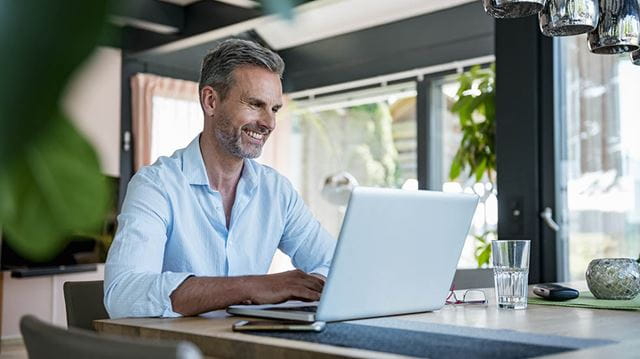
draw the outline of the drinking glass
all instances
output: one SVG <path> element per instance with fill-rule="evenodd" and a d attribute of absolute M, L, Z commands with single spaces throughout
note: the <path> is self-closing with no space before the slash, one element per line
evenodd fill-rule
<path fill-rule="evenodd" d="M 492 249 L 495 287 L 497 304 L 498 308 L 511 309 L 525 309 L 527 306 L 529 259 L 530 249 L 530 240 L 496 240 L 492 242 Z"/>

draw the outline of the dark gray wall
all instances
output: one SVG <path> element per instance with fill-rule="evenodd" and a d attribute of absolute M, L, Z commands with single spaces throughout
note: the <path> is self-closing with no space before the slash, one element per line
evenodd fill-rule
<path fill-rule="evenodd" d="M 280 52 L 287 65 L 285 73 L 285 91 L 289 92 L 318 87 L 439 64 L 447 62 L 494 54 L 494 20 L 484 12 L 479 1 L 468 4 L 347 34 L 326 39 L 284 50 Z"/>
<path fill-rule="evenodd" d="M 545 207 L 555 208 L 554 191 L 555 176 L 554 165 L 555 157 L 553 144 L 554 132 L 553 44 L 551 39 L 543 36 L 538 29 L 537 18 L 532 16 L 527 18 L 496 20 L 496 142 L 499 221 L 498 226 L 498 238 L 504 240 L 531 240 L 529 283 L 551 282 L 556 280 L 555 234 L 542 223 L 539 214 Z"/>

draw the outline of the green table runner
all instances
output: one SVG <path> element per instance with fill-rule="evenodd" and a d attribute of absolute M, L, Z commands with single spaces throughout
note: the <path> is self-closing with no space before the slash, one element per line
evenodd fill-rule
<path fill-rule="evenodd" d="M 601 309 L 626 310 L 631 310 L 640 311 L 640 294 L 631 300 L 611 300 L 597 299 L 588 291 L 583 291 L 578 298 L 565 301 L 548 301 L 534 295 L 530 295 L 528 299 L 529 304 L 549 305 Z"/>

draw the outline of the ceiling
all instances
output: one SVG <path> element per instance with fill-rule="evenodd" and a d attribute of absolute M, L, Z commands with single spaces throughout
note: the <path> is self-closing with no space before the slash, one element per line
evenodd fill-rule
<path fill-rule="evenodd" d="M 276 15 L 262 16 L 256 0 L 144 0 L 126 2 L 123 8 L 111 14 L 110 19 L 114 25 L 121 27 L 127 26 L 136 29 L 146 31 L 151 34 L 138 34 L 137 38 L 154 38 L 142 46 L 132 46 L 135 52 L 142 50 L 158 53 L 172 52 L 225 38 L 249 31 L 255 31 L 272 49 L 281 50 L 331 37 L 433 12 L 471 2 L 476 0 L 404 0 L 382 1 L 360 0 L 317 0 L 308 2 L 295 8 L 293 19 L 286 19 Z M 155 34 L 170 35 L 162 39 Z"/>
<path fill-rule="evenodd" d="M 249 0 L 144 0 L 145 7 L 127 10 L 135 15 L 129 16 L 120 14 L 120 26 L 127 25 L 135 28 L 133 35 L 129 36 L 132 56 L 147 62 L 184 69 L 198 69 L 202 58 L 217 42 L 230 37 L 242 37 L 251 39 L 278 51 L 292 48 L 324 39 L 379 26 L 415 17 L 472 2 L 477 0 L 403 0 L 383 1 L 361 0 L 317 0 L 305 3 L 295 8 L 293 19 L 286 19 L 277 15 L 263 15 L 256 6 L 258 2 Z"/>
<path fill-rule="evenodd" d="M 471 2 L 475 0 L 404 0 L 382 1 L 360 0 L 319 0 L 297 11 L 295 17 L 290 21 L 278 18 L 272 18 L 257 26 L 256 31 L 273 49 L 280 50 L 331 37 L 433 12 Z"/>

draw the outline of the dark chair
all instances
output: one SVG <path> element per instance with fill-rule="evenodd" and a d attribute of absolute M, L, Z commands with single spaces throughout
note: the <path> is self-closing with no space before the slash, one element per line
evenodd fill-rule
<path fill-rule="evenodd" d="M 468 289 L 487 288 L 494 287 L 493 269 L 489 268 L 485 268 L 481 269 L 461 269 L 457 270 L 453 282 L 453 284 L 456 290 L 461 289 Z"/>
<path fill-rule="evenodd" d="M 201 359 L 202 355 L 196 346 L 188 342 L 151 342 L 146 340 L 125 338 L 107 335 L 100 335 L 94 332 L 75 328 L 66 329 L 46 323 L 30 315 L 21 317 L 20 328 L 29 359 L 56 359 L 61 358 L 71 359 L 82 358 L 105 359 L 153 358 L 160 359 Z"/>
<path fill-rule="evenodd" d="M 104 306 L 103 301 L 104 296 L 103 289 L 103 281 L 77 281 L 75 282 L 65 282 L 63 286 L 68 326 L 88 330 L 94 330 L 92 322 L 96 320 L 109 318 L 108 314 Z"/>

